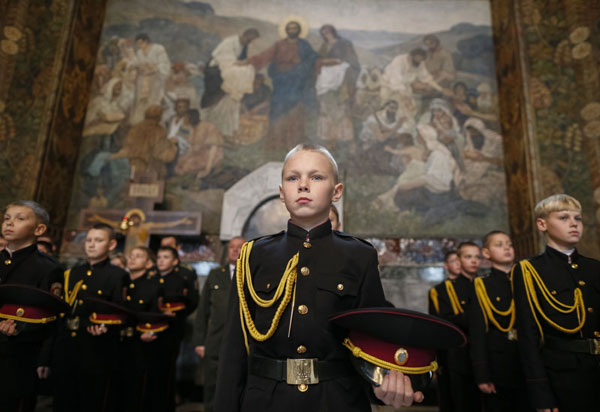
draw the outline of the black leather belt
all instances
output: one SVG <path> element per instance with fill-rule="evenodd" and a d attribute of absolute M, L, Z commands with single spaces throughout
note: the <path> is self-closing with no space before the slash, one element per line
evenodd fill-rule
<path fill-rule="evenodd" d="M 550 348 L 569 352 L 584 353 L 594 355 L 600 355 L 600 339 L 563 339 L 550 336 L 546 336 L 544 340 L 544 346 Z"/>
<path fill-rule="evenodd" d="M 249 359 L 249 373 L 253 375 L 275 380 L 278 381 L 285 381 L 290 384 L 296 384 L 303 383 L 310 384 L 350 375 L 352 371 L 351 365 L 346 361 L 323 361 L 315 359 L 288 359 L 286 360 L 274 359 L 253 355 Z M 310 377 L 312 373 L 313 379 L 309 383 Z"/>

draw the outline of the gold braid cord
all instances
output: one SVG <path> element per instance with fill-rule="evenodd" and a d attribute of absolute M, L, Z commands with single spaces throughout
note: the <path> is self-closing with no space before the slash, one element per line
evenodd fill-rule
<path fill-rule="evenodd" d="M 421 374 L 437 370 L 438 366 L 437 361 L 432 361 L 429 365 L 421 367 L 405 367 L 387 362 L 366 353 L 359 347 L 354 345 L 349 338 L 345 338 L 343 345 L 349 349 L 355 357 L 361 358 L 377 366 L 387 369 L 392 369 L 400 371 L 407 374 Z"/>
<path fill-rule="evenodd" d="M 261 342 L 267 340 L 273 336 L 277 328 L 285 310 L 290 301 L 295 290 L 295 286 L 297 275 L 297 267 L 300 253 L 296 253 L 289 261 L 280 282 L 272 299 L 268 300 L 264 300 L 257 295 L 253 287 L 249 262 L 251 250 L 254 242 L 250 241 L 243 245 L 236 267 L 236 283 L 239 300 L 240 319 L 247 352 L 249 353 L 249 347 L 246 329 L 254 340 Z M 272 306 L 283 296 L 271 323 L 270 327 L 266 333 L 259 332 L 255 325 L 250 312 L 244 291 L 245 283 L 253 301 L 259 306 L 264 308 L 268 308 Z"/>
<path fill-rule="evenodd" d="M 526 293 L 532 314 L 535 320 L 539 330 L 542 342 L 544 341 L 543 331 L 540 322 L 536 313 L 540 314 L 544 320 L 553 327 L 562 332 L 572 334 L 578 332 L 584 326 L 586 318 L 586 313 L 582 293 L 579 288 L 575 288 L 574 293 L 574 301 L 573 305 L 567 305 L 554 298 L 535 269 L 530 262 L 525 260 L 520 262 Z M 550 319 L 542 309 L 536 291 L 536 284 L 543 297 L 550 306 L 558 312 L 566 314 L 576 312 L 579 323 L 579 325 L 571 329 L 559 325 Z"/>
<path fill-rule="evenodd" d="M 452 283 L 450 280 L 446 280 L 445 283 L 446 288 L 451 304 L 454 315 L 458 315 L 460 313 L 464 313 L 464 312 Z"/>
<path fill-rule="evenodd" d="M 474 280 L 474 284 L 476 295 L 483 313 L 486 327 L 486 333 L 488 330 L 488 320 L 499 330 L 506 333 L 513 329 L 515 321 L 515 308 L 514 299 L 512 299 L 509 308 L 505 311 L 498 310 L 492 303 L 487 293 L 483 279 L 476 277 Z M 506 328 L 501 327 L 494 315 L 494 313 L 501 316 L 510 316 L 509 326 Z"/>
<path fill-rule="evenodd" d="M 73 306 L 78 293 L 83 283 L 83 280 L 78 281 L 74 286 L 71 292 L 69 292 L 69 281 L 70 277 L 71 269 L 69 269 L 64 272 L 64 289 L 65 301 L 70 305 L 68 306 Z"/>
<path fill-rule="evenodd" d="M 436 289 L 435 288 L 431 288 L 429 291 L 429 295 L 434 307 L 437 314 L 439 314 L 439 304 L 438 293 Z"/>

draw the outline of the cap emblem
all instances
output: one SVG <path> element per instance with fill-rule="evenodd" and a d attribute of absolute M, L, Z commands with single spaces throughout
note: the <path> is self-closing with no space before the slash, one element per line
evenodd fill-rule
<path fill-rule="evenodd" d="M 394 357 L 395 363 L 401 366 L 406 364 L 408 360 L 409 356 L 407 350 L 403 348 L 400 348 L 395 352 Z"/>

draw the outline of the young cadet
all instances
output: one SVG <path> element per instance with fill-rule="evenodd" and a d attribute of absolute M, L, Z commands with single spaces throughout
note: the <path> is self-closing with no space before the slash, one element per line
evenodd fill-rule
<path fill-rule="evenodd" d="M 439 404 L 440 412 L 453 412 L 454 408 L 452 398 L 449 375 L 447 368 L 447 351 L 437 351 L 438 370 L 436 372 L 438 391 Z M 460 276 L 462 270 L 459 257 L 455 249 L 445 253 L 444 260 L 444 268 L 450 281 L 454 280 Z M 446 285 L 444 280 L 429 290 L 428 308 L 428 312 L 433 315 L 439 316 L 439 300 L 438 296 L 446 294 Z"/>
<path fill-rule="evenodd" d="M 52 369 L 54 382 L 54 411 L 114 411 L 115 372 L 117 359 L 118 340 L 120 331 L 115 321 L 108 319 L 101 323 L 96 323 L 92 320 L 85 299 L 91 297 L 98 298 L 117 303 L 123 303 L 127 272 L 111 264 L 109 254 L 115 249 L 117 244 L 114 230 L 111 226 L 99 222 L 91 227 L 86 235 L 84 248 L 87 262 L 64 272 L 64 299 L 72 309 L 61 319 L 58 335 L 56 339 Z"/>
<path fill-rule="evenodd" d="M 200 295 L 197 275 L 193 268 L 187 266 L 183 264 L 179 258 L 177 265 L 174 269 L 175 273 L 184 278 L 187 282 L 188 296 L 188 301 L 186 311 L 191 314 L 197 307 L 199 302 L 199 295 Z M 174 236 L 168 236 L 161 239 L 161 247 L 173 247 L 178 253 L 178 257 L 182 246 L 180 240 Z"/>
<path fill-rule="evenodd" d="M 230 304 L 220 359 L 215 400 L 215 411 L 361 411 L 371 411 L 368 394 L 369 387 L 351 367 L 348 356 L 353 356 L 342 344 L 346 331 L 328 322 L 329 315 L 348 309 L 386 305 L 379 274 L 377 252 L 370 244 L 340 232 L 332 232 L 328 216 L 332 202 L 340 199 L 344 185 L 338 182 L 337 164 L 329 152 L 322 147 L 304 144 L 297 146 L 288 153 L 284 161 L 280 198 L 290 214 L 287 231 L 248 242 L 242 249 L 230 298 Z M 378 399 L 397 408 L 424 399 L 421 392 L 413 392 L 409 377 L 394 369 L 374 391 Z"/>
<path fill-rule="evenodd" d="M 219 354 L 223 337 L 223 331 L 226 318 L 232 279 L 235 275 L 236 263 L 245 240 L 243 237 L 234 237 L 229 242 L 227 252 L 228 264 L 211 270 L 203 287 L 200 303 L 195 320 L 193 341 L 196 353 L 204 360 L 203 368 L 204 374 L 203 402 L 204 412 L 212 412 L 218 372 Z"/>
<path fill-rule="evenodd" d="M 166 331 L 162 333 L 163 339 L 158 340 L 155 345 L 160 345 L 160 356 L 154 360 L 156 368 L 154 372 L 157 376 L 152 379 L 162 379 L 163 383 L 158 385 L 166 393 L 164 411 L 175 411 L 175 374 L 176 362 L 179 352 L 180 344 L 184 336 L 186 318 L 190 314 L 189 307 L 189 293 L 187 281 L 175 272 L 179 262 L 177 250 L 168 246 L 158 248 L 156 265 L 160 275 L 160 279 L 163 283 L 164 295 L 164 300 L 160 308 L 162 312 L 175 317 Z"/>
<path fill-rule="evenodd" d="M 485 411 L 495 412 L 530 411 L 526 396 L 525 383 L 518 352 L 517 337 L 515 326 L 515 311 L 509 274 L 514 262 L 514 250 L 510 237 L 502 231 L 492 231 L 483 238 L 482 255 L 491 262 L 492 267 L 489 275 L 474 278 L 471 303 L 468 310 L 469 332 L 469 345 L 475 381 L 481 391 Z"/>
<path fill-rule="evenodd" d="M 580 203 L 573 197 L 563 194 L 557 194 L 540 201 L 535 208 L 537 229 L 544 233 L 547 246 L 544 253 L 516 265 L 513 271 L 513 286 L 517 320 L 518 340 L 531 406 L 539 411 L 552 412 L 597 411 L 600 404 L 600 323 L 598 315 L 600 308 L 600 262 L 577 253 L 576 247 L 582 236 L 583 227 Z"/>
<path fill-rule="evenodd" d="M 37 323 L 26 322 L 27 312 L 17 309 L 15 313 L 0 311 L 0 410 L 4 412 L 23 411 L 34 411 L 36 399 L 35 387 L 37 377 L 46 378 L 48 373 L 48 362 L 40 359 L 49 359 L 50 342 L 48 336 L 55 329 L 43 322 Z M 18 201 L 9 204 L 5 210 L 2 225 L 2 235 L 8 244 L 0 253 L 0 285 L 11 284 L 25 285 L 51 292 L 58 297 L 62 292 L 62 269 L 50 257 L 38 251 L 35 238 L 45 233 L 49 220 L 48 214 L 38 203 L 31 201 Z"/>
<path fill-rule="evenodd" d="M 444 287 L 438 289 L 438 305 L 439 309 L 438 316 L 450 321 L 461 328 L 468 335 L 467 311 L 471 301 L 471 292 L 472 282 L 476 278 L 481 259 L 479 246 L 472 242 L 463 242 L 458 246 L 457 253 L 461 267 L 460 275 L 453 280 L 449 279 L 444 282 Z M 447 369 L 449 377 L 453 403 L 457 411 L 466 412 L 477 411 L 481 410 L 479 391 L 474 382 L 469 354 L 468 345 L 459 348 L 451 349 L 447 352 Z"/>
<path fill-rule="evenodd" d="M 164 411 L 158 408 L 163 406 L 167 395 L 164 387 L 160 387 L 163 381 L 159 377 L 152 373 L 155 369 L 157 357 L 160 356 L 160 345 L 153 345 L 158 339 L 162 340 L 166 339 L 163 334 L 168 328 L 168 324 L 162 320 L 163 315 L 160 310 L 163 301 L 164 291 L 163 287 L 164 281 L 153 268 L 155 264 L 155 253 L 145 246 L 137 246 L 131 250 L 128 259 L 129 278 L 126 288 L 125 304 L 131 310 L 137 313 L 140 319 L 136 327 L 128 327 L 123 330 L 120 357 L 121 371 L 120 375 L 123 380 L 120 386 L 121 394 L 120 408 L 124 412 L 155 411 Z M 161 397 L 156 402 L 155 396 Z"/>

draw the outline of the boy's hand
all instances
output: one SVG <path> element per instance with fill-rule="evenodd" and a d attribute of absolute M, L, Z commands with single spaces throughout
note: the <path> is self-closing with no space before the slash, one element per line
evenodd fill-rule
<path fill-rule="evenodd" d="M 157 337 L 154 333 L 150 332 L 146 332 L 141 335 L 141 340 L 145 342 L 150 342 L 156 339 Z"/>
<path fill-rule="evenodd" d="M 421 403 L 425 396 L 420 392 L 413 392 L 412 385 L 409 377 L 398 371 L 394 370 L 390 370 L 390 373 L 385 376 L 381 386 L 374 388 L 374 392 L 377 398 L 396 409 L 412 405 L 413 402 Z"/>
<path fill-rule="evenodd" d="M 49 377 L 50 373 L 50 368 L 46 366 L 39 366 L 36 371 L 37 371 L 37 375 L 39 379 L 46 379 Z"/>
<path fill-rule="evenodd" d="M 102 325 L 92 325 L 87 327 L 87 332 L 94 336 L 99 336 L 107 332 L 108 329 L 107 329 L 105 325 L 101 324 Z"/>
<path fill-rule="evenodd" d="M 195 349 L 196 354 L 201 358 L 204 358 L 205 354 L 205 346 L 203 345 L 199 346 L 196 346 Z"/>
<path fill-rule="evenodd" d="M 554 408 L 552 409 L 538 409 L 535 411 L 540 412 L 559 412 L 559 409 L 558 408 Z"/>
<path fill-rule="evenodd" d="M 1 333 L 8 336 L 14 336 L 18 334 L 18 332 L 16 328 L 17 323 L 13 320 L 11 319 L 6 319 L 8 320 L 1 321 L 0 324 L 0 333 Z"/>
<path fill-rule="evenodd" d="M 486 394 L 494 394 L 497 392 L 493 383 L 480 383 L 482 384 L 478 384 L 478 389 L 479 387 L 480 391 Z"/>

